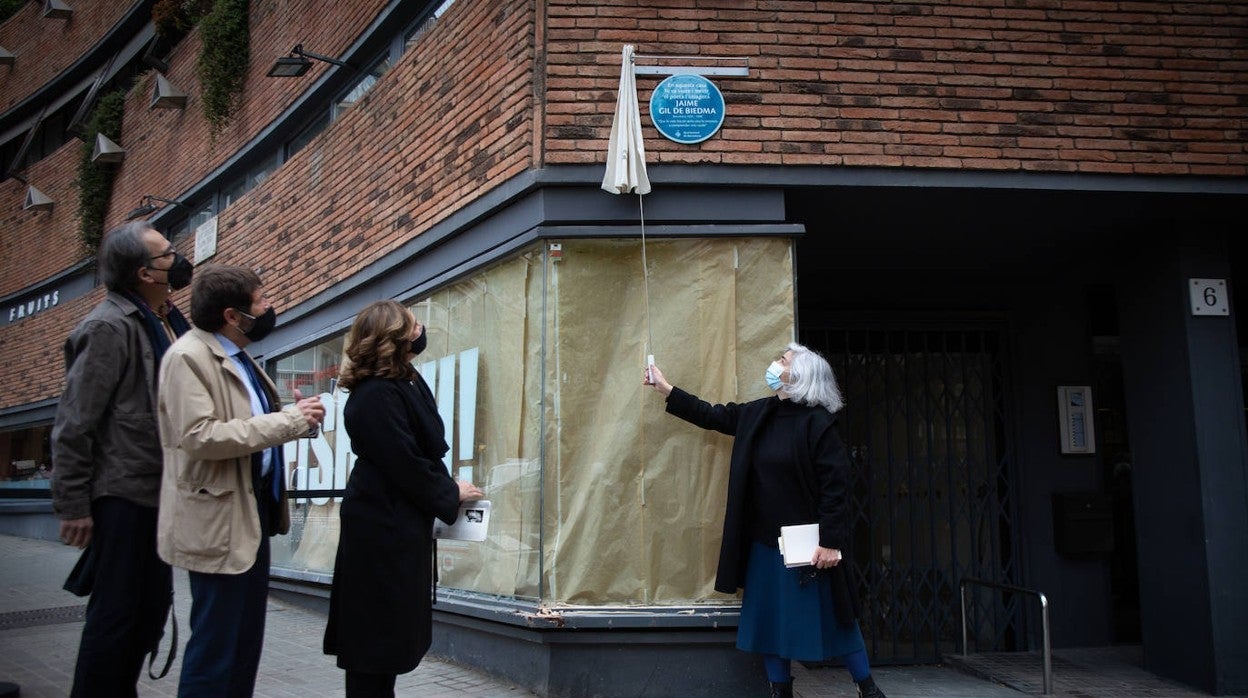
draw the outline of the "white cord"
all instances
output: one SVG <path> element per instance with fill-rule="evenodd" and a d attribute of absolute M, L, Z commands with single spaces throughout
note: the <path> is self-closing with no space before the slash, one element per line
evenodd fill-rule
<path fill-rule="evenodd" d="M 646 320 L 647 342 L 646 355 L 653 355 L 653 346 L 650 317 L 648 264 L 645 231 L 644 206 L 644 195 L 638 194 L 639 204 L 642 247 L 644 301 Z M 644 457 L 641 462 L 641 471 L 639 481 L 640 506 L 646 507 L 645 495 L 646 473 L 646 461 Z M 647 372 L 650 366 L 646 366 Z"/>
<path fill-rule="evenodd" d="M 654 353 L 650 316 L 648 267 L 645 228 L 643 195 L 638 194 L 639 202 L 642 249 L 643 271 L 644 300 L 646 319 L 647 341 L 647 349 L 646 354 L 650 355 Z"/>

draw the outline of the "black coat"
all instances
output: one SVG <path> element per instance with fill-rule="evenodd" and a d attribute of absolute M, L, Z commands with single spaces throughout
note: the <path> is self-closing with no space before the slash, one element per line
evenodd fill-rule
<path fill-rule="evenodd" d="M 731 454 L 727 500 L 715 590 L 725 593 L 735 593 L 744 585 L 749 550 L 752 544 L 748 495 L 750 465 L 759 428 L 773 415 L 779 403 L 779 397 L 770 397 L 745 403 L 709 404 L 675 386 L 667 399 L 667 412 L 696 425 L 735 437 Z M 849 537 L 848 490 L 850 467 L 847 451 L 835 428 L 835 417 L 824 408 L 815 407 L 803 411 L 794 423 L 793 437 L 796 441 L 797 469 L 807 497 L 797 501 L 757 503 L 771 510 L 777 519 L 803 523 L 819 522 L 820 547 L 840 550 L 848 558 Z M 847 580 L 846 561 L 822 572 L 831 576 L 836 614 L 841 623 L 851 622 L 855 616 L 854 603 Z"/>
<path fill-rule="evenodd" d="M 339 668 L 372 673 L 397 674 L 414 670 L 431 644 L 433 518 L 453 523 L 458 513 L 459 491 L 442 460 L 448 449 L 432 394 L 419 375 L 412 382 L 372 377 L 359 382 L 351 391 L 344 412 L 344 422 L 356 459 L 340 509 L 341 528 L 324 643 L 325 654 L 336 654 Z"/>

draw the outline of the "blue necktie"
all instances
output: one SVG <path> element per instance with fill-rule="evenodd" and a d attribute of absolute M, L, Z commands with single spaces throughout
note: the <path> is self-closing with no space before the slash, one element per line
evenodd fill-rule
<path fill-rule="evenodd" d="M 259 398 L 262 409 L 266 412 L 270 411 L 267 395 L 259 378 L 248 356 L 244 352 L 240 351 L 234 355 L 234 356 L 243 367 L 250 383 Z"/>
<path fill-rule="evenodd" d="M 259 377 L 248 356 L 242 350 L 234 355 L 242 365 L 249 380 L 259 399 L 262 409 L 266 412 L 272 411 L 267 394 Z M 275 472 L 279 466 L 280 450 L 275 447 L 270 449 L 270 458 L 271 472 Z M 262 452 L 256 452 L 253 456 L 253 461 L 256 477 L 261 475 L 263 460 Z M 273 478 L 272 494 L 275 501 L 280 499 L 278 489 L 280 485 L 276 473 Z"/>

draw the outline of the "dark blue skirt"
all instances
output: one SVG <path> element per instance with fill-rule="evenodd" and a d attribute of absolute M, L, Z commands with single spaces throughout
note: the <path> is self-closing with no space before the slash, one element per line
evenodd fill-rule
<path fill-rule="evenodd" d="M 778 549 L 755 542 L 751 548 L 744 587 L 737 641 L 737 649 L 802 661 L 823 661 L 865 649 L 864 641 L 857 623 L 850 625 L 839 625 L 835 617 L 830 579 L 824 574 L 801 584 L 802 572 L 812 569 L 808 567 L 786 569 Z"/>

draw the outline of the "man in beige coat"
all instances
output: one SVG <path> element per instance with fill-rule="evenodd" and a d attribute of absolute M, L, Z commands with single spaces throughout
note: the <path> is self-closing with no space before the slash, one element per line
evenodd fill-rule
<path fill-rule="evenodd" d="M 260 279 L 252 270 L 215 264 L 196 271 L 191 300 L 192 329 L 170 347 L 160 366 L 158 417 L 165 464 L 161 487 L 157 547 L 162 560 L 188 570 L 192 595 L 191 636 L 186 645 L 179 688 L 181 698 L 252 695 L 262 645 L 269 572 L 269 536 L 289 530 L 281 444 L 300 437 L 319 424 L 325 411 L 317 397 L 303 399 L 296 391 L 296 403 L 281 409 L 275 385 L 242 349 L 265 336 L 275 325 L 275 312 L 265 296 Z"/>

